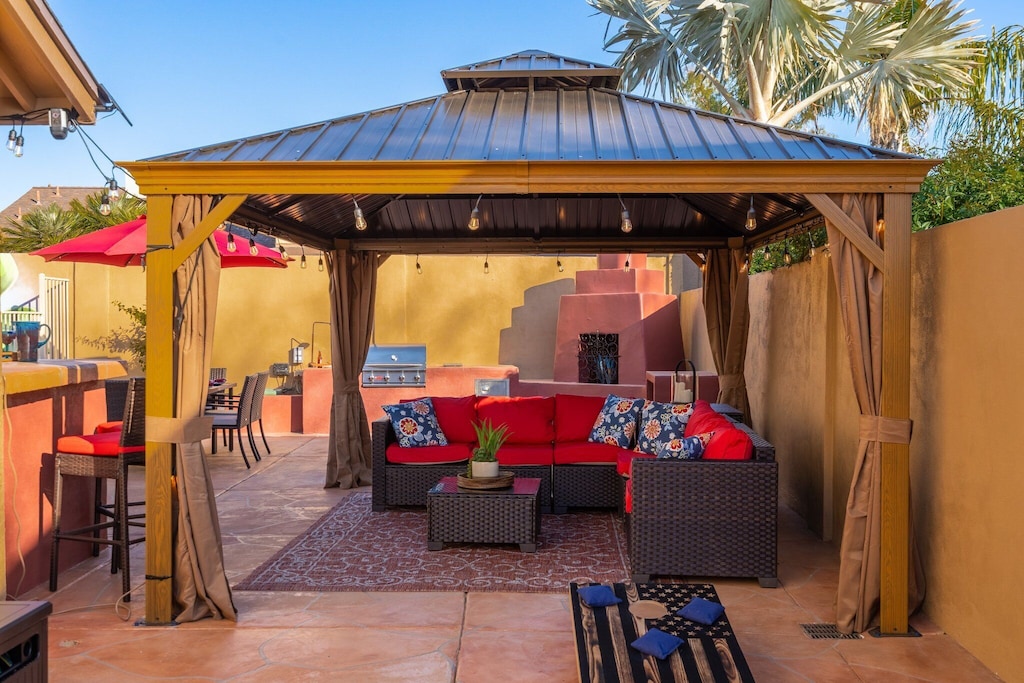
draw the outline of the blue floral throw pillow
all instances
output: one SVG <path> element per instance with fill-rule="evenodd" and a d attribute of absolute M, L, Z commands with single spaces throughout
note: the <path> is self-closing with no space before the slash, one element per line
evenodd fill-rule
<path fill-rule="evenodd" d="M 671 459 L 696 460 L 701 458 L 708 443 L 714 435 L 714 432 L 708 432 L 680 439 L 672 439 L 664 445 L 657 455 L 657 459 Z"/>
<path fill-rule="evenodd" d="M 680 441 L 684 440 L 684 431 L 688 421 L 693 412 L 692 404 L 678 404 L 649 401 L 644 402 L 640 418 L 636 450 L 652 455 L 658 456 L 667 445 L 676 440 Z"/>
<path fill-rule="evenodd" d="M 602 443 L 617 446 L 624 449 L 632 448 L 636 434 L 637 419 L 645 399 L 624 398 L 609 394 L 594 424 L 588 440 L 594 443 Z"/>
<path fill-rule="evenodd" d="M 448 442 L 438 423 L 433 405 L 429 397 L 420 400 L 392 405 L 381 406 L 390 418 L 395 435 L 400 446 L 405 447 L 436 446 L 446 446 Z"/>

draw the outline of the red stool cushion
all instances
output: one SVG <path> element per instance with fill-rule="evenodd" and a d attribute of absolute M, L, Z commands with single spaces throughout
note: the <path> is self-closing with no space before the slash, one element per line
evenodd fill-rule
<path fill-rule="evenodd" d="M 101 423 L 94 429 L 94 434 L 99 434 L 113 432 L 120 432 L 123 427 L 123 420 L 117 420 L 115 421 L 110 421 Z"/>
<path fill-rule="evenodd" d="M 123 453 L 145 452 L 145 445 L 126 447 L 120 445 L 121 432 L 108 432 L 99 434 L 63 436 L 58 439 L 56 451 L 61 453 L 102 456 L 116 456 Z"/>

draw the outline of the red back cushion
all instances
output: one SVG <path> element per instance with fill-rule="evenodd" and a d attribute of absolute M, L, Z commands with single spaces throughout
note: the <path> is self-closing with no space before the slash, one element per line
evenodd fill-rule
<path fill-rule="evenodd" d="M 509 428 L 508 444 L 551 444 L 554 440 L 554 415 L 555 399 L 551 397 L 510 397 L 488 396 L 480 398 L 477 404 L 477 415 L 480 422 L 486 419 L 496 426 L 504 424 Z"/>
<path fill-rule="evenodd" d="M 439 425 L 450 443 L 475 443 L 476 436 L 473 424 L 477 419 L 476 404 L 477 396 L 468 396 L 464 397 L 431 397 Z"/>
<path fill-rule="evenodd" d="M 585 396 L 566 394 L 555 394 L 555 427 L 556 441 L 562 443 L 568 442 L 587 441 L 604 403 L 604 396 Z"/>
<path fill-rule="evenodd" d="M 754 449 L 752 441 L 746 433 L 734 427 L 717 431 L 704 449 L 702 460 L 748 460 L 752 458 Z"/>

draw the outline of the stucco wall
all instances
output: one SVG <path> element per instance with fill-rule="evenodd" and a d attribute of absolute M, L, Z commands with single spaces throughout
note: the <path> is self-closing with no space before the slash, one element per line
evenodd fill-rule
<path fill-rule="evenodd" d="M 1024 651 L 1018 646 L 1024 623 L 1024 591 L 1019 584 L 1024 558 L 1021 493 L 1024 489 L 1024 468 L 1016 425 L 1022 405 L 1017 391 L 1024 385 L 1024 365 L 1016 358 L 1024 332 L 1024 277 L 1018 263 L 1024 248 L 1024 206 L 914 234 L 912 241 L 913 285 L 911 417 L 914 421 L 911 461 L 914 518 L 928 585 L 924 611 L 1004 680 L 1024 680 Z M 748 346 L 747 375 L 755 427 L 776 445 L 781 466 L 780 495 L 820 533 L 834 532 L 835 543 L 841 537 L 843 514 L 856 451 L 858 411 L 851 387 L 849 363 L 833 304 L 829 306 L 828 258 L 820 255 L 811 262 L 751 277 L 751 338 Z M 835 434 L 829 442 L 824 417 L 830 408 L 836 413 Z M 829 447 L 836 449 L 831 489 L 826 485 Z M 828 394 L 826 364 L 835 363 L 835 388 Z"/>
<path fill-rule="evenodd" d="M 379 271 L 375 334 L 376 343 L 426 343 L 429 365 L 460 364 L 468 366 L 517 365 L 522 379 L 551 379 L 559 298 L 575 291 L 575 272 L 596 268 L 595 256 L 488 256 L 489 274 L 483 273 L 484 256 L 420 256 L 421 274 L 416 274 L 416 255 L 394 255 L 387 259 Z M 311 363 L 321 351 L 325 365 L 330 362 L 329 326 L 330 310 L 328 273 L 317 268 L 319 254 L 308 250 L 306 270 L 293 263 L 288 269 L 240 268 L 222 270 L 212 364 L 228 368 L 229 380 L 240 382 L 245 375 L 287 360 L 292 338 L 312 344 L 304 358 Z M 72 357 L 110 355 L 104 349 L 83 343 L 84 338 L 94 339 L 129 324 L 129 318 L 113 308 L 112 301 L 141 306 L 145 301 L 145 273 L 138 267 L 122 268 L 85 264 L 45 263 L 40 257 L 14 255 L 20 272 L 17 286 L 3 296 L 2 307 L 19 304 L 37 294 L 39 273 L 71 279 Z M 665 258 L 650 258 L 647 268 L 665 271 Z M 563 272 L 557 270 L 556 260 L 562 261 Z"/>

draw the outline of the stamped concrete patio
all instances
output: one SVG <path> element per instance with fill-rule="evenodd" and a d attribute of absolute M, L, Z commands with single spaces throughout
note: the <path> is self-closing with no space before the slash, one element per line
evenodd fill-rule
<path fill-rule="evenodd" d="M 52 595 L 41 585 L 22 598 L 51 600 L 55 612 L 49 621 L 49 660 L 51 681 L 161 680 L 250 681 L 317 680 L 423 682 L 578 681 L 568 594 L 478 593 L 312 593 L 234 592 L 239 622 L 206 620 L 174 627 L 134 625 L 144 614 L 144 543 L 132 551 L 135 592 L 129 609 L 114 610 L 121 577 L 109 574 L 109 551 L 60 575 L 60 589 Z M 850 640 L 811 640 L 799 624 L 828 621 L 838 562 L 835 551 L 809 533 L 796 515 L 784 508 L 780 515 L 780 589 L 760 589 L 756 580 L 713 580 L 755 677 L 759 682 L 790 681 L 999 681 L 976 658 L 922 616 L 910 621 L 924 637 Z M 211 456 L 229 580 L 235 584 L 350 492 L 322 487 L 327 437 L 295 436 L 270 438 L 273 453 L 246 471 L 237 452 Z M 136 496 L 143 491 L 141 471 L 132 483 Z"/>

